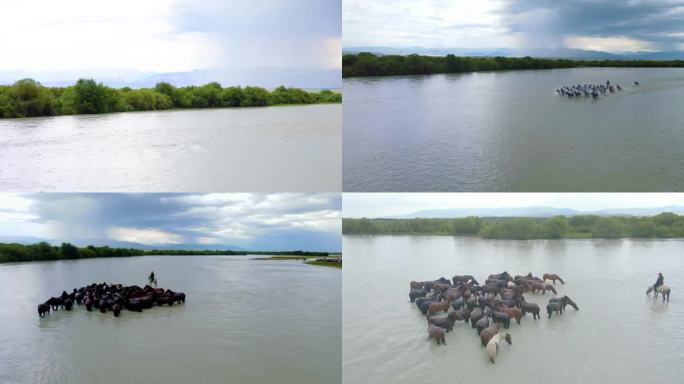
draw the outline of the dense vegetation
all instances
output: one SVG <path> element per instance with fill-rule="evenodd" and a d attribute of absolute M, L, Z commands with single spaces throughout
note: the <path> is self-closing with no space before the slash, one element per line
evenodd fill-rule
<path fill-rule="evenodd" d="M 45 242 L 41 242 L 36 244 L 28 245 L 13 243 L 0 243 L 0 263 L 10 262 L 42 261 L 110 257 L 123 257 L 153 255 L 240 255 L 255 254 L 278 255 L 296 255 L 325 257 L 330 254 L 323 252 L 289 251 L 275 252 L 256 251 L 256 252 L 222 250 L 145 250 L 129 248 L 113 248 L 106 246 L 95 247 L 91 245 L 86 247 L 77 247 L 69 243 L 64 243 L 59 246 L 53 246 Z"/>
<path fill-rule="evenodd" d="M 584 215 L 568 217 L 560 216 L 545 218 L 518 217 L 514 218 L 488 218 L 472 217 L 452 219 L 429 219 L 425 218 L 407 219 L 343 219 L 343 234 L 425 234 L 448 235 L 466 235 L 497 239 L 548 239 L 573 238 L 684 238 L 684 217 L 671 213 L 662 213 L 651 217 L 615 216 L 609 217 L 590 215 Z"/>
<path fill-rule="evenodd" d="M 176 87 L 169 83 L 161 82 L 151 89 L 112 88 L 91 79 L 80 79 L 75 85 L 67 87 L 46 87 L 31 79 L 22 79 L 9 86 L 0 86 L 0 118 L 106 113 L 115 112 L 161 110 L 180 108 L 254 107 L 275 105 L 294 104 L 341 103 L 341 93 L 328 90 L 317 92 L 309 92 L 296 88 L 279 87 L 271 91 L 257 87 L 222 87 L 219 83 L 214 82 L 201 86 Z"/>
<path fill-rule="evenodd" d="M 541 69 L 587 67 L 684 67 L 684 60 L 657 61 L 653 60 L 578 60 L 524 57 L 520 58 L 506 57 L 461 57 L 453 55 L 442 56 L 402 55 L 375 55 L 371 53 L 343 54 L 343 77 L 355 77 L 455 73 L 482 71 L 511 70 Z"/>

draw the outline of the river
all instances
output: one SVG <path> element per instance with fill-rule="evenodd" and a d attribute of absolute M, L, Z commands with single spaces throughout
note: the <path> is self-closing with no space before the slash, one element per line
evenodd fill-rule
<path fill-rule="evenodd" d="M 684 191 L 684 108 L 684 69 L 604 68 L 577 68 L 552 70 L 487 72 L 445 75 L 345 79 L 343 83 L 343 190 L 353 192 L 390 191 L 475 191 L 482 192 L 505 191 L 629 191 Z M 623 85 L 624 90 L 594 99 L 590 97 L 573 99 L 557 95 L 554 90 L 566 84 L 603 83 L 607 80 Z M 633 86 L 633 80 L 640 80 L 641 86 Z"/>
<path fill-rule="evenodd" d="M 163 192 L 283 192 L 341 191 L 341 106 L 337 104 L 324 105 L 160 111 L 13 119 L 0 119 L 0 190 L 80 192 L 106 191 Z"/>
<path fill-rule="evenodd" d="M 242 256 L 149 256 L 142 257 L 6 264 L 0 266 L 0 382 L 7 384 L 24 383 L 295 383 L 339 383 L 341 375 L 341 269 L 305 265 L 295 261 L 264 261 Z M 150 270 L 154 270 L 161 287 L 186 292 L 186 304 L 151 308 L 140 313 L 124 311 L 118 319 L 110 313 L 88 312 L 81 306 L 70 312 L 59 310 L 42 319 L 38 317 L 36 305 L 63 290 L 101 281 L 143 285 Z"/>
<path fill-rule="evenodd" d="M 343 383 L 350 383 L 628 383 L 679 383 L 684 374 L 680 351 L 684 340 L 683 260 L 684 240 L 553 240 L 513 241 L 441 236 L 345 236 L 343 240 L 345 259 L 343 282 Z M 579 305 L 579 312 L 569 307 L 562 316 L 546 317 L 545 306 L 552 294 L 525 294 L 526 300 L 540 304 L 542 319 L 534 321 L 529 314 L 519 326 L 513 321 L 508 331 L 512 337 L 512 345 L 503 344 L 495 365 L 489 362 L 475 330 L 460 321 L 446 337 L 446 347 L 427 340 L 426 320 L 408 298 L 410 280 L 429 280 L 461 274 L 473 274 L 480 282 L 490 274 L 505 271 L 514 275 L 532 273 L 537 276 L 550 272 L 559 274 L 567 284 L 555 283 L 559 295 L 568 295 Z M 649 284 L 655 283 L 657 272 L 662 272 L 672 292 L 669 304 L 647 298 L 645 292 Z"/>

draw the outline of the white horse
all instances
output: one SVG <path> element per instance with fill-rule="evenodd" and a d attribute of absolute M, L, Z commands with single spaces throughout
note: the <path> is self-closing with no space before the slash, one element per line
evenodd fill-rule
<path fill-rule="evenodd" d="M 654 296 L 654 300 L 657 298 L 659 293 L 662 294 L 663 303 L 667 300 L 668 303 L 671 290 L 669 286 L 665 285 L 662 285 L 655 289 Z M 648 290 L 646 292 L 647 295 L 654 291 L 653 286 L 649 286 Z"/>
<path fill-rule="evenodd" d="M 497 355 L 501 342 L 503 337 L 509 345 L 512 344 L 510 334 L 506 333 L 504 337 L 501 333 L 498 333 L 492 337 L 489 341 L 486 346 L 486 350 L 489 356 L 492 363 L 495 363 L 495 359 Z"/>

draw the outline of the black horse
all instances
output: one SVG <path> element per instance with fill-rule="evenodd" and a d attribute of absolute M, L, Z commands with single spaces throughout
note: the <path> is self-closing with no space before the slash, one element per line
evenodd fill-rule
<path fill-rule="evenodd" d="M 564 297 L 556 298 L 552 298 L 548 301 L 551 303 L 560 303 L 562 306 L 563 312 L 568 304 L 569 305 L 572 306 L 575 310 L 579 310 L 579 309 L 575 302 L 570 299 L 567 295 L 562 296 Z"/>
<path fill-rule="evenodd" d="M 525 302 L 523 301 L 524 302 L 520 302 L 520 308 L 522 311 L 524 316 L 527 312 L 529 312 L 533 314 L 533 319 L 539 319 L 540 317 L 540 308 L 537 304 Z"/>
<path fill-rule="evenodd" d="M 50 305 L 46 303 L 41 303 L 43 304 L 39 304 L 37 308 L 39 316 L 42 317 L 46 316 L 44 315 L 49 315 L 50 311 Z"/>
<path fill-rule="evenodd" d="M 416 298 L 423 297 L 424 297 L 428 294 L 427 293 L 425 290 L 421 289 L 412 289 L 409 294 L 409 298 L 411 302 L 414 302 Z"/>

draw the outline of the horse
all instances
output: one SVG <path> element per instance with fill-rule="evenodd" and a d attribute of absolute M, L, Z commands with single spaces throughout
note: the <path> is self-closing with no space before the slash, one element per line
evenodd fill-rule
<path fill-rule="evenodd" d="M 557 292 L 553 286 L 548 284 L 540 283 L 535 283 L 537 284 L 533 284 L 530 288 L 530 290 L 534 293 L 537 291 L 542 291 L 543 295 L 548 290 L 552 291 L 555 295 Z"/>
<path fill-rule="evenodd" d="M 478 320 L 476 324 L 476 328 L 478 335 L 480 335 L 482 331 L 488 327 L 489 327 L 489 319 L 485 316 Z"/>
<path fill-rule="evenodd" d="M 500 325 L 496 323 L 489 324 L 491 325 L 480 332 L 480 338 L 482 347 L 486 347 L 486 346 L 491 338 L 498 333 L 500 329 Z"/>
<path fill-rule="evenodd" d="M 41 318 L 45 316 L 50 314 L 50 305 L 46 303 L 42 303 L 37 306 L 38 313 Z"/>
<path fill-rule="evenodd" d="M 547 279 L 550 280 L 555 284 L 556 280 L 558 280 L 562 283 L 560 284 L 565 284 L 562 278 L 556 274 L 548 273 L 544 273 L 542 278 L 542 282 L 545 282 Z"/>
<path fill-rule="evenodd" d="M 510 308 L 504 305 L 500 305 L 495 308 L 496 310 L 497 311 L 505 313 L 516 320 L 517 324 L 520 324 L 520 321 L 523 315 L 522 310 L 518 308 Z"/>
<path fill-rule="evenodd" d="M 440 342 L 445 345 L 446 345 L 445 338 L 445 330 L 442 328 L 432 324 L 428 321 L 428 333 L 429 339 L 434 339 L 437 343 L 439 346 Z"/>
<path fill-rule="evenodd" d="M 429 304 L 427 313 L 428 315 L 429 316 L 442 311 L 444 312 L 448 312 L 448 310 L 451 305 L 451 300 L 446 300 L 448 301 L 440 302 L 434 302 Z"/>
<path fill-rule="evenodd" d="M 489 275 L 488 279 L 497 279 L 507 281 L 512 280 L 512 278 L 510 274 L 508 272 L 504 271 L 503 273 L 497 274 L 493 274 Z"/>
<path fill-rule="evenodd" d="M 667 301 L 668 303 L 671 290 L 668 285 L 661 285 L 655 289 L 654 296 L 654 300 L 655 300 L 660 292 L 662 295 L 663 302 Z M 646 292 L 647 296 L 648 295 L 653 291 L 653 287 L 651 285 Z"/>
<path fill-rule="evenodd" d="M 410 288 L 411 290 L 416 289 L 421 289 L 424 287 L 424 283 L 423 282 L 411 281 L 410 284 Z"/>
<path fill-rule="evenodd" d="M 499 333 L 497 333 L 489 340 L 486 346 L 486 349 L 492 363 L 494 364 L 500 345 L 502 335 Z M 512 340 L 510 334 L 506 333 L 504 337 L 505 341 L 510 345 L 512 345 Z"/>
<path fill-rule="evenodd" d="M 416 298 L 423 297 L 424 297 L 428 294 L 427 293 L 425 290 L 421 289 L 411 289 L 410 293 L 409 294 L 409 298 L 411 302 L 414 302 Z"/>
<path fill-rule="evenodd" d="M 547 308 L 548 318 L 550 318 L 552 313 L 555 312 L 560 313 L 558 314 L 562 315 L 563 309 L 563 305 L 559 302 L 549 302 L 551 303 L 547 304 Z"/>
<path fill-rule="evenodd" d="M 452 277 L 453 284 L 455 285 L 458 283 L 467 283 L 471 281 L 472 281 L 473 284 L 478 285 L 480 285 L 472 275 L 456 275 Z"/>
<path fill-rule="evenodd" d="M 62 299 L 54 297 L 52 297 L 46 301 L 45 304 L 47 304 L 51 306 L 53 311 L 59 310 L 57 309 L 60 307 L 64 307 L 64 304 Z"/>
<path fill-rule="evenodd" d="M 453 330 L 453 327 L 454 321 L 447 316 L 448 317 L 436 317 L 432 316 L 434 317 L 429 317 L 429 322 L 433 324 L 446 330 L 446 332 Z"/>
<path fill-rule="evenodd" d="M 527 312 L 529 312 L 533 314 L 533 319 L 537 319 L 540 318 L 539 311 L 540 313 L 540 309 L 538 305 L 534 303 L 530 303 L 522 301 L 521 303 L 520 301 L 520 308 L 522 312 L 524 316 Z"/>
<path fill-rule="evenodd" d="M 448 318 L 453 321 L 451 322 L 459 321 L 463 321 L 468 322 L 470 318 L 471 311 L 467 308 L 463 308 L 463 309 L 450 312 L 448 312 Z"/>
<path fill-rule="evenodd" d="M 473 310 L 470 314 L 470 318 L 471 326 L 472 328 L 476 328 L 476 324 L 478 320 L 479 320 L 484 316 L 484 312 L 478 307 Z"/>
<path fill-rule="evenodd" d="M 563 309 L 564 311 L 567 305 L 571 305 L 575 310 L 579 310 L 579 309 L 575 302 L 570 299 L 567 295 L 562 296 L 564 297 L 558 298 L 551 298 L 549 301 L 550 303 L 557 302 L 561 304 Z"/>
<path fill-rule="evenodd" d="M 496 311 L 491 311 L 490 309 L 489 314 L 494 322 L 499 322 L 503 324 L 505 329 L 508 329 L 510 325 L 510 318 L 511 318 L 507 313 Z"/>

